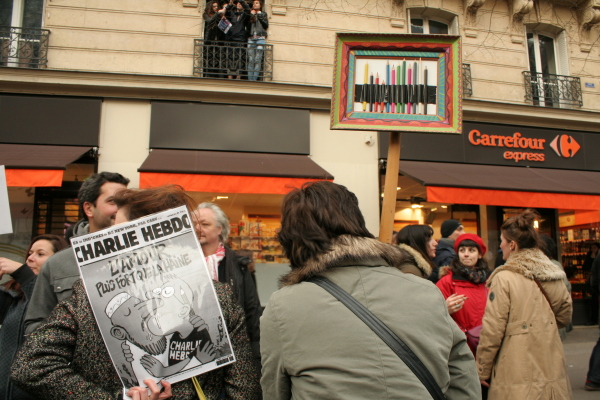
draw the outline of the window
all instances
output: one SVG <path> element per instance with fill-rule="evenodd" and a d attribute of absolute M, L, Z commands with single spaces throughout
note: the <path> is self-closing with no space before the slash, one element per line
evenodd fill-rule
<path fill-rule="evenodd" d="M 0 26 L 8 26 L 28 28 L 41 28 L 42 24 L 43 0 L 0 0 Z"/>
<path fill-rule="evenodd" d="M 442 10 L 430 8 L 414 8 L 408 10 L 410 23 L 410 33 L 433 34 L 458 34 L 458 20 L 454 14 Z"/>
<path fill-rule="evenodd" d="M 534 105 L 553 107 L 565 106 L 574 102 L 580 91 L 580 86 L 576 87 L 579 81 L 569 76 L 569 71 L 566 34 L 563 30 L 557 32 L 557 28 L 547 25 L 544 30 L 532 29 L 527 29 L 527 43 L 531 92 Z"/>

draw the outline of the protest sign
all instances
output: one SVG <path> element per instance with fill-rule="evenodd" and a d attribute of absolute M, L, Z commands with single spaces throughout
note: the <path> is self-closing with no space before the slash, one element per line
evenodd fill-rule
<path fill-rule="evenodd" d="M 93 312 L 111 358 L 123 383 L 125 391 L 132 386 L 144 386 L 143 380 L 149 378 L 159 381 L 163 379 L 173 383 L 195 376 L 234 362 L 235 358 L 216 293 L 206 266 L 205 259 L 196 237 L 191 218 L 184 206 L 151 215 L 97 232 L 70 239 Z"/>

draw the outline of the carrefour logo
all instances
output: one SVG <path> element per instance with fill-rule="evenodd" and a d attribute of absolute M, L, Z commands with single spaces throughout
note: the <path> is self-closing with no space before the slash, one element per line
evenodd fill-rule
<path fill-rule="evenodd" d="M 550 147 L 554 150 L 559 157 L 570 158 L 575 156 L 575 155 L 581 147 L 575 140 L 572 136 L 564 134 L 555 137 L 551 143 L 550 142 Z"/>

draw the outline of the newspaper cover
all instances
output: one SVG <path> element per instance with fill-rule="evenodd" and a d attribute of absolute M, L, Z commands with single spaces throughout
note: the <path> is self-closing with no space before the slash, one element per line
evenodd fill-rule
<path fill-rule="evenodd" d="M 184 205 L 83 236 L 74 237 L 71 241 L 90 303 L 108 351 L 124 386 L 124 393 L 132 386 L 144 386 L 143 379 L 165 380 L 174 383 L 235 362 L 235 358 L 218 299 L 193 227 L 193 221 Z"/>

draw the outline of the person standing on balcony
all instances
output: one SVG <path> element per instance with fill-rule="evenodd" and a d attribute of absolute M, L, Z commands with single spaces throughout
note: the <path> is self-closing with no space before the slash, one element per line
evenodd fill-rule
<path fill-rule="evenodd" d="M 204 46 L 203 59 L 204 77 L 219 77 L 218 68 L 220 51 L 219 42 L 225 40 L 225 35 L 222 30 L 219 29 L 218 24 L 223 15 L 218 13 L 219 9 L 219 2 L 216 0 L 208 1 L 203 16 L 205 25 L 204 34 Z"/>
<path fill-rule="evenodd" d="M 253 5 L 251 11 L 251 15 L 248 21 L 247 29 L 248 41 L 248 62 L 249 80 L 257 81 L 260 76 L 262 76 L 262 66 L 264 47 L 266 43 L 268 24 L 268 17 L 266 12 L 262 11 L 263 7 L 263 4 L 261 0 L 253 0 Z"/>
<path fill-rule="evenodd" d="M 226 34 L 226 40 L 230 42 L 229 45 L 230 47 L 227 58 L 228 62 L 228 79 L 241 79 L 241 75 L 246 71 L 246 60 L 247 54 L 246 50 L 247 42 L 246 26 L 247 22 L 250 18 L 250 8 L 245 0 L 234 0 L 225 7 L 225 17 L 232 24 Z"/>

